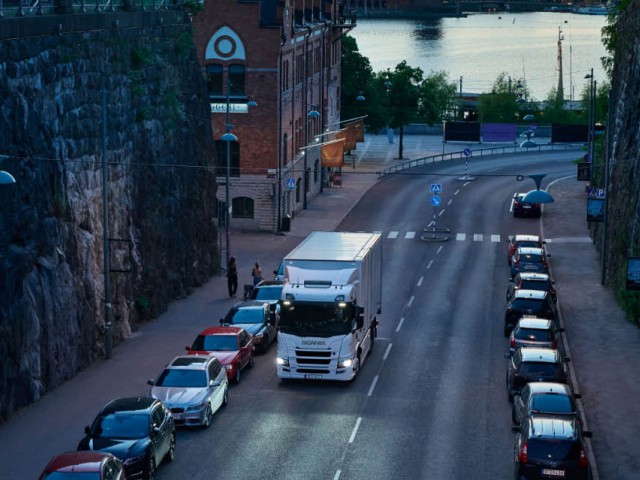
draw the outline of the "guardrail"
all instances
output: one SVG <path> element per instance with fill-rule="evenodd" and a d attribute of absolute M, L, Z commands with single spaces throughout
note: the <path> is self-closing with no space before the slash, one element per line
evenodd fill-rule
<path fill-rule="evenodd" d="M 470 154 L 465 156 L 465 151 L 459 151 L 440 154 L 409 160 L 400 164 L 386 168 L 377 174 L 380 177 L 397 173 L 406 169 L 413 168 L 442 161 L 458 159 L 468 159 L 472 157 L 478 157 L 502 154 L 525 153 L 532 153 L 544 151 L 556 151 L 576 150 L 583 149 L 586 145 L 581 143 L 559 144 L 550 143 L 548 144 L 540 144 L 535 147 L 527 148 L 523 148 L 517 145 L 494 147 L 470 150 Z"/>
<path fill-rule="evenodd" d="M 0 18 L 22 17 L 31 15 L 70 14 L 123 11 L 148 10 L 174 10 L 183 4 L 182 0 L 69 0 L 0 0 Z"/>

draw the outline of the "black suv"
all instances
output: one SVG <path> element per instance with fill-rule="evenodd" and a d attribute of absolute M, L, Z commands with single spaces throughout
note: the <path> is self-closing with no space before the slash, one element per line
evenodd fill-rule
<path fill-rule="evenodd" d="M 541 415 L 533 415 L 524 422 L 517 435 L 514 450 L 514 479 L 519 480 L 540 480 L 552 478 L 557 478 L 567 480 L 587 480 L 590 474 L 589 465 L 584 446 L 584 438 L 591 438 L 591 432 L 581 431 L 579 423 L 575 420 Z"/>
<path fill-rule="evenodd" d="M 78 450 L 93 450 L 111 453 L 123 461 L 128 479 L 153 478 L 155 469 L 163 460 L 172 461 L 175 455 L 176 437 L 175 426 L 171 412 L 158 400 L 148 397 L 133 397 L 113 400 L 101 409 L 91 426 L 85 427 L 85 436 L 78 445 Z"/>
<path fill-rule="evenodd" d="M 512 357 L 509 353 L 504 355 L 508 360 L 506 375 L 506 384 L 508 392 L 508 400 L 512 401 L 514 395 L 520 394 L 522 388 L 529 382 L 548 382 L 567 383 L 567 373 L 565 362 L 569 362 L 569 358 L 562 358 L 558 350 L 546 348 L 530 348 L 524 347 L 516 350 Z"/>
<path fill-rule="evenodd" d="M 555 322 L 557 318 L 556 306 L 548 292 L 544 291 L 523 289 L 518 289 L 514 294 L 507 304 L 505 312 L 504 323 L 504 336 L 508 337 L 511 331 L 521 317 L 526 316 L 535 316 L 539 318 L 549 319 Z"/>

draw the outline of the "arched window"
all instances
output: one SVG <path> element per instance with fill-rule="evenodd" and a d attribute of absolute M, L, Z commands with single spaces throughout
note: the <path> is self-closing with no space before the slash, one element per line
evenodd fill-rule
<path fill-rule="evenodd" d="M 246 96 L 245 77 L 245 66 L 241 64 L 231 64 L 228 71 L 230 85 L 230 89 L 229 96 Z"/>
<path fill-rule="evenodd" d="M 221 97 L 224 95 L 223 88 L 223 69 L 222 65 L 218 64 L 209 64 L 205 66 L 206 72 L 206 77 L 208 93 L 210 98 L 217 97 Z"/>
<path fill-rule="evenodd" d="M 237 197 L 232 199 L 232 218 L 237 218 L 254 219 L 254 200 L 248 197 Z"/>
<path fill-rule="evenodd" d="M 229 176 L 234 177 L 240 177 L 240 171 L 239 142 L 233 142 L 235 141 L 228 142 L 221 140 L 215 140 L 216 148 L 216 168 L 216 174 L 220 177 L 226 177 L 227 173 L 227 143 L 230 143 L 230 167 Z"/>

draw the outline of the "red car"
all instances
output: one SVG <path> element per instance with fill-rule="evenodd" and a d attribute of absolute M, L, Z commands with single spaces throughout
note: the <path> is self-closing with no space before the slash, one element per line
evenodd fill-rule
<path fill-rule="evenodd" d="M 507 253 L 508 264 L 511 265 L 511 260 L 513 256 L 516 252 L 519 247 L 525 247 L 544 248 L 545 242 L 538 235 L 516 234 L 517 235 L 511 236 L 507 239 L 508 245 L 508 255 Z"/>
<path fill-rule="evenodd" d="M 253 366 L 255 348 L 252 336 L 243 328 L 228 326 L 221 326 L 207 328 L 198 335 L 191 346 L 186 347 L 188 354 L 208 354 L 215 355 L 226 369 L 228 380 L 236 383 L 240 382 L 242 369 Z"/>
<path fill-rule="evenodd" d="M 90 451 L 79 451 L 64 453 L 56 456 L 51 459 L 40 476 L 39 480 L 64 478 L 68 479 L 79 478 L 77 479 L 114 480 L 126 480 L 125 474 L 122 463 L 118 458 L 109 453 Z"/>

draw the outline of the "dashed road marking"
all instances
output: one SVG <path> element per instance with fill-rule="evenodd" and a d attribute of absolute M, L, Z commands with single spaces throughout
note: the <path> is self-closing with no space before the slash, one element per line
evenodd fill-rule
<path fill-rule="evenodd" d="M 473 234 L 473 241 L 476 242 L 482 242 L 483 240 L 483 234 Z"/>
<path fill-rule="evenodd" d="M 362 420 L 362 417 L 358 417 L 356 423 L 349 439 L 348 443 L 353 443 L 355 439 L 356 435 Z"/>
<path fill-rule="evenodd" d="M 416 232 L 412 231 L 405 233 L 405 239 L 411 239 L 415 238 Z"/>
<path fill-rule="evenodd" d="M 388 238 L 390 239 L 394 239 L 398 237 L 399 233 L 398 231 L 391 231 L 390 233 L 389 231 Z"/>
<path fill-rule="evenodd" d="M 456 240 L 459 241 L 465 241 L 466 239 L 466 234 L 462 233 L 458 233 L 457 235 L 456 233 Z"/>
<path fill-rule="evenodd" d="M 387 347 L 387 348 L 383 356 L 383 361 L 387 359 L 392 346 L 392 343 L 390 343 Z"/>
<path fill-rule="evenodd" d="M 404 317 L 401 317 L 397 326 L 396 331 L 397 333 L 400 330 L 404 322 Z"/>

